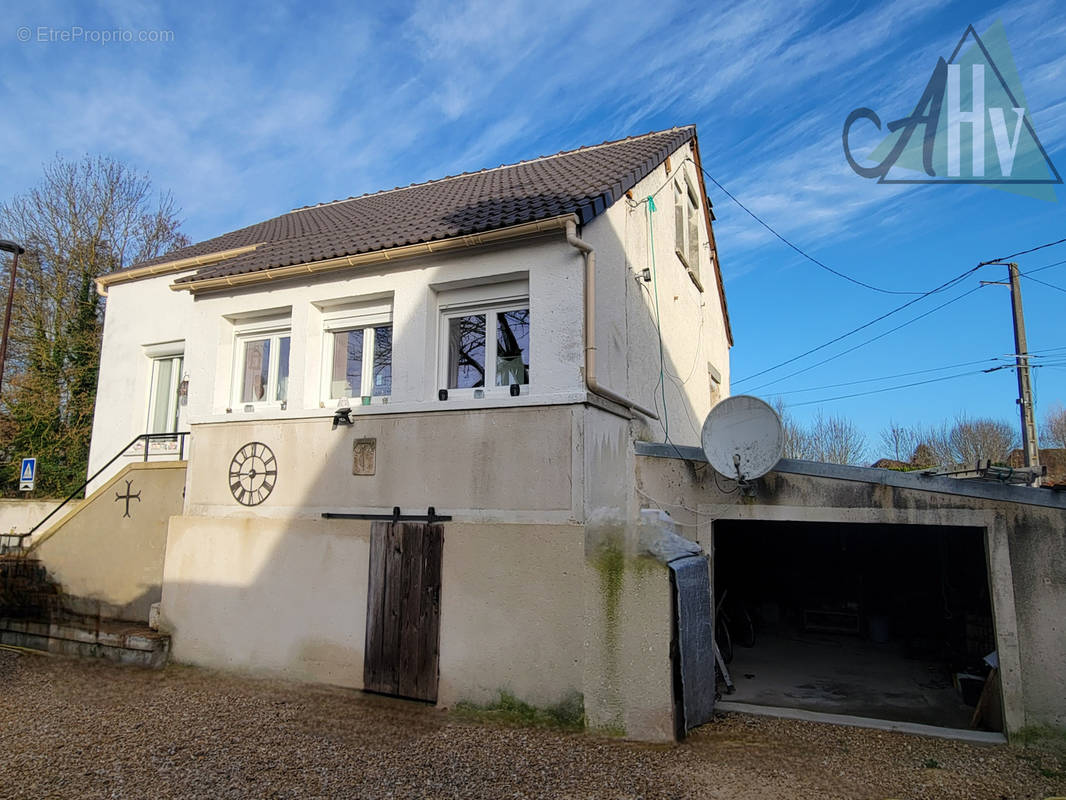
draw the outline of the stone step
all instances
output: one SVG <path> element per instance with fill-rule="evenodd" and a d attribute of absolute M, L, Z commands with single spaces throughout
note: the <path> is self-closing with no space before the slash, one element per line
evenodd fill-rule
<path fill-rule="evenodd" d="M 159 668 L 165 665 L 169 655 L 170 637 L 151 629 L 147 625 L 120 621 L 67 619 L 50 621 L 12 617 L 0 617 L 0 643 L 73 656 L 101 658 L 120 663 Z"/>

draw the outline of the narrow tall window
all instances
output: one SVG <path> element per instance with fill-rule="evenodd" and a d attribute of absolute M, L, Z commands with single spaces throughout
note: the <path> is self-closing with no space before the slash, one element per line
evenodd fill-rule
<path fill-rule="evenodd" d="M 675 252 L 695 280 L 699 282 L 699 203 L 697 195 L 688 179 L 675 180 L 673 185 L 675 228 Z"/>
<path fill-rule="evenodd" d="M 152 358 L 152 371 L 149 404 L 148 433 L 169 433 L 177 431 L 180 406 L 179 401 L 179 390 L 182 377 L 183 359 L 181 355 Z"/>

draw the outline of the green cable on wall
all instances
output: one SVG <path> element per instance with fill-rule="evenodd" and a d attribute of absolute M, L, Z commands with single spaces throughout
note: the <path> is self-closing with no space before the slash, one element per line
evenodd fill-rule
<path fill-rule="evenodd" d="M 656 211 L 653 195 L 647 195 L 649 231 L 649 242 L 651 254 L 651 267 L 654 291 L 655 309 L 655 317 L 658 339 L 660 362 L 660 369 L 659 384 L 663 406 L 663 424 L 665 441 L 669 443 L 669 423 L 665 389 L 664 356 L 659 307 L 658 284 L 655 255 L 654 232 L 652 221 L 652 213 Z"/>

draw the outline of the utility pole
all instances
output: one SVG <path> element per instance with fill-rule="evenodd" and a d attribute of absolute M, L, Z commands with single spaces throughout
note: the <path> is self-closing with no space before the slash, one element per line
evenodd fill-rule
<path fill-rule="evenodd" d="M 981 285 L 1005 285 L 1010 286 L 1015 345 L 1015 370 L 1017 374 L 1018 390 L 1018 403 L 1020 410 L 1024 467 L 1032 470 L 1033 478 L 1030 485 L 1039 486 L 1041 482 L 1038 472 L 1040 468 L 1039 449 L 1031 387 L 1030 369 L 1025 330 L 1018 264 L 1014 262 L 989 261 L 983 262 L 978 266 L 998 265 L 1008 267 L 1009 282 L 1005 283 L 996 281 L 981 281 Z"/>
<path fill-rule="evenodd" d="M 1024 465 L 1028 468 L 1038 469 L 1040 464 L 1038 442 L 1031 388 L 1029 363 L 1025 330 L 1018 264 L 1012 262 L 1008 264 L 1014 329 L 1016 366 L 1022 433 L 1022 443 L 1024 455 Z M 1040 486 L 1040 479 L 1037 475 L 1032 482 L 1034 486 Z"/>
<path fill-rule="evenodd" d="M 15 281 L 19 255 L 25 252 L 24 248 L 15 242 L 7 240 L 0 240 L 0 251 L 11 252 L 13 257 L 2 337 L 0 341 L 0 386 L 2 386 L 3 373 L 5 365 L 9 334 L 11 316 L 15 286 Z"/>

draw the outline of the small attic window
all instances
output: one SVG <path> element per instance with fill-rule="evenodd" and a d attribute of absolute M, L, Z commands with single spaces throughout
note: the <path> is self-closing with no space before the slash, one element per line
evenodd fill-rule
<path fill-rule="evenodd" d="M 687 176 L 674 181 L 675 241 L 675 252 L 697 286 L 702 290 L 699 272 L 699 214 L 700 206 L 697 194 Z"/>

